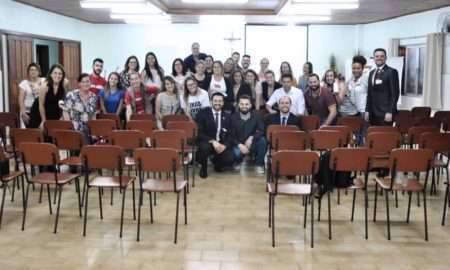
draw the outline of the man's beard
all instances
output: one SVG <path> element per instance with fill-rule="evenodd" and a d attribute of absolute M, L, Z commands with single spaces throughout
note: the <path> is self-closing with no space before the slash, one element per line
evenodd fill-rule
<path fill-rule="evenodd" d="M 93 70 L 95 75 L 99 76 L 101 74 L 102 70 L 98 71 L 96 70 L 98 69 L 95 69 Z"/>
<path fill-rule="evenodd" d="M 319 90 L 319 86 L 315 86 L 315 87 L 310 86 L 310 88 L 312 91 L 316 91 Z"/>
<path fill-rule="evenodd" d="M 249 110 L 244 110 L 244 111 L 240 109 L 239 108 L 239 112 L 244 115 L 247 115 L 249 112 Z"/>

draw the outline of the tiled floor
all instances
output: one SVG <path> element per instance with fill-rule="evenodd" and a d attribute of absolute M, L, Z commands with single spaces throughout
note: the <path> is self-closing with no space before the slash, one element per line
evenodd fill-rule
<path fill-rule="evenodd" d="M 148 196 L 144 202 L 141 242 L 136 242 L 136 221 L 132 219 L 131 191 L 128 195 L 123 239 L 119 238 L 120 198 L 116 190 L 114 206 L 108 205 L 110 192 L 105 192 L 103 221 L 99 219 L 97 192 L 91 192 L 87 236 L 82 238 L 82 220 L 78 216 L 74 185 L 64 188 L 59 233 L 52 234 L 54 217 L 49 215 L 46 200 L 41 204 L 37 203 L 38 191 L 31 193 L 30 205 L 25 232 L 20 231 L 21 215 L 21 201 L 19 196 L 14 203 L 6 202 L 3 223 L 0 233 L 0 269 L 171 269 L 219 270 L 254 269 L 260 270 L 271 269 L 295 270 L 302 269 L 421 269 L 450 269 L 450 225 L 443 228 L 440 224 L 443 201 L 443 191 L 429 199 L 429 220 L 430 242 L 424 242 L 423 208 L 412 207 L 411 224 L 404 223 L 406 215 L 406 198 L 401 195 L 399 209 L 391 208 L 392 226 L 392 241 L 387 241 L 386 236 L 384 197 L 379 198 L 378 223 L 369 222 L 369 240 L 364 240 L 362 193 L 358 196 L 354 223 L 349 222 L 350 215 L 351 195 L 342 196 L 341 206 L 336 204 L 336 193 L 332 196 L 333 239 L 329 241 L 326 215 L 323 211 L 322 221 L 315 224 L 315 249 L 309 247 L 309 222 L 307 229 L 303 229 L 303 209 L 300 199 L 282 197 L 277 199 L 276 211 L 277 231 L 277 247 L 272 249 L 270 230 L 267 226 L 268 204 L 263 177 L 256 177 L 252 169 L 247 171 L 243 168 L 241 173 L 211 174 L 207 180 L 198 180 L 188 197 L 189 225 L 180 225 L 178 244 L 173 245 L 173 235 L 175 212 L 175 198 L 173 194 L 158 195 L 158 204 L 155 210 L 155 223 L 151 225 L 149 221 Z M 370 195 L 369 217 L 373 216 L 373 191 Z"/>

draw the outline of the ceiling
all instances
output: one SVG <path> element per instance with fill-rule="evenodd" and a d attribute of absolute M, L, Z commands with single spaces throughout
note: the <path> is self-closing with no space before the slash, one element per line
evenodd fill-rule
<path fill-rule="evenodd" d="M 230 4 L 224 5 L 188 4 L 184 3 L 180 0 L 148 0 L 172 16 L 172 22 L 193 22 L 197 21 L 198 15 L 209 14 L 207 15 L 219 14 L 247 15 L 247 23 L 274 23 L 273 16 L 267 15 L 275 15 L 287 0 L 249 0 L 247 4 L 241 5 L 234 5 Z M 438 8 L 448 6 L 450 6 L 450 0 L 360 0 L 360 7 L 356 10 L 333 10 L 331 21 L 325 22 L 328 24 L 361 24 L 379 21 L 405 15 Z M 110 19 L 108 10 L 96 9 L 83 9 L 80 7 L 79 0 L 15 0 L 15 1 L 60 14 L 93 23 L 120 23 L 123 21 Z"/>

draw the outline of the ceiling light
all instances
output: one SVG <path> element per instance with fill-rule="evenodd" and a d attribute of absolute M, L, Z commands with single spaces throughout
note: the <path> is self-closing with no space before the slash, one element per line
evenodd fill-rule
<path fill-rule="evenodd" d="M 162 12 L 160 9 L 153 5 L 149 3 L 144 4 L 146 5 L 140 6 L 133 5 L 121 7 L 123 8 L 112 7 L 111 10 L 112 13 L 124 13 L 135 14 L 133 13 L 140 14 L 144 14 L 142 13 L 151 14 L 158 14 Z"/>
<path fill-rule="evenodd" d="M 200 23 L 211 24 L 245 24 L 246 21 L 245 16 L 241 15 L 201 15 L 200 18 Z"/>
<path fill-rule="evenodd" d="M 159 15 L 143 14 L 137 14 L 117 13 L 112 13 L 111 15 L 110 13 L 110 18 L 113 19 L 133 20 L 170 20 L 170 16 L 168 16 L 164 14 Z"/>
<path fill-rule="evenodd" d="M 313 2 L 315 3 L 304 3 L 298 4 L 296 3 L 291 5 L 292 7 L 295 6 L 300 9 L 318 9 L 316 10 L 325 9 L 355 9 L 359 8 L 359 3 L 319 3 Z"/>
<path fill-rule="evenodd" d="M 292 23 L 311 22 L 317 22 L 330 21 L 332 17 L 328 16 L 278 16 L 278 20 L 279 20 L 292 24 Z"/>
<path fill-rule="evenodd" d="M 82 0 L 79 5 L 83 8 L 90 8 L 94 9 L 99 8 L 107 9 L 114 8 L 126 8 L 131 6 L 136 7 L 145 7 L 147 3 L 145 0 L 92 0 Z"/>
<path fill-rule="evenodd" d="M 323 8 L 319 8 L 319 9 L 314 7 L 294 5 L 286 5 L 280 10 L 279 14 L 286 15 L 331 15 L 331 9 Z"/>
<path fill-rule="evenodd" d="M 247 0 L 182 0 L 182 2 L 192 4 L 245 4 L 249 1 Z"/>
<path fill-rule="evenodd" d="M 357 3 L 360 1 L 358 0 L 292 0 L 293 5 L 294 4 L 301 3 L 315 4 L 330 3 L 336 4 L 347 3 Z"/>

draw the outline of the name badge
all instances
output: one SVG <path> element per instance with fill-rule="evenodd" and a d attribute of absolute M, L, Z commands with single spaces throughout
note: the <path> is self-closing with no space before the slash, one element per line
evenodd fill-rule
<path fill-rule="evenodd" d="M 383 83 L 384 82 L 380 79 L 376 79 L 375 81 L 375 85 L 379 85 Z"/>

